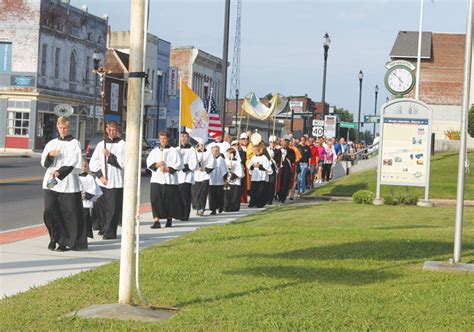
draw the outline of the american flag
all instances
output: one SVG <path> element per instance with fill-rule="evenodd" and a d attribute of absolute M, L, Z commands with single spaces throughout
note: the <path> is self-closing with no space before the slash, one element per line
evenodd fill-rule
<path fill-rule="evenodd" d="M 209 136 L 213 138 L 217 136 L 222 136 L 222 129 L 219 111 L 218 111 L 214 98 L 208 96 L 204 102 L 204 106 L 209 116 L 209 126 L 208 133 L 209 131 Z M 209 100 L 211 100 L 210 105 L 210 111 L 209 108 Z"/>

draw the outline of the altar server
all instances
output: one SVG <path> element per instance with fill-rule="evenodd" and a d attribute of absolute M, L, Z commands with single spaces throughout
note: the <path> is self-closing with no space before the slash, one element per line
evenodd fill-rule
<path fill-rule="evenodd" d="M 210 176 L 209 174 L 212 170 L 214 166 L 214 158 L 210 150 L 205 148 L 204 144 L 198 144 L 196 152 L 198 165 L 198 169 L 194 173 L 194 183 L 191 188 L 192 198 L 192 204 L 194 209 L 197 210 L 197 216 L 203 216 L 205 209 L 209 191 L 209 182 Z"/>
<path fill-rule="evenodd" d="M 236 157 L 237 152 L 235 148 L 232 147 L 227 150 L 226 155 L 226 159 L 225 161 L 227 169 L 226 179 L 224 185 L 224 211 L 229 212 L 240 211 L 240 190 L 241 180 L 244 175 L 242 163 Z"/>
<path fill-rule="evenodd" d="M 41 165 L 47 169 L 44 177 L 42 187 L 44 190 L 44 222 L 48 230 L 50 238 L 48 249 L 60 251 L 73 250 L 80 250 L 87 249 L 87 241 L 86 226 L 83 219 L 81 198 L 82 186 L 78 174 L 80 173 L 82 162 L 81 149 L 79 141 L 74 138 L 69 134 L 70 126 L 69 120 L 65 117 L 58 117 L 56 126 L 59 134 L 57 138 L 52 140 L 47 143 L 42 153 L 41 160 Z"/>
<path fill-rule="evenodd" d="M 217 210 L 219 213 L 223 213 L 224 203 L 224 182 L 227 171 L 225 160 L 220 151 L 220 147 L 216 145 L 211 148 L 211 152 L 213 157 L 213 164 L 212 169 L 209 173 L 210 177 L 209 184 L 209 206 L 211 211 L 211 215 L 215 215 Z"/>
<path fill-rule="evenodd" d="M 179 189 L 181 196 L 183 208 L 183 214 L 180 219 L 183 221 L 189 220 L 189 218 L 191 207 L 192 194 L 191 193 L 192 184 L 194 183 L 194 172 L 198 167 L 197 157 L 195 148 L 189 144 L 189 135 L 186 131 L 181 134 L 181 144 L 179 148 L 179 152 L 182 160 L 183 166 L 182 170 L 178 171 L 178 177 Z"/>
<path fill-rule="evenodd" d="M 150 193 L 150 198 L 154 223 L 150 228 L 161 228 L 160 219 L 166 219 L 166 227 L 172 227 L 172 218 L 179 219 L 183 216 L 183 206 L 178 184 L 178 172 L 183 169 L 181 155 L 177 148 L 171 147 L 169 143 L 170 134 L 166 131 L 161 131 L 159 136 L 160 146 L 153 149 L 147 158 L 147 167 L 152 171 Z"/>
<path fill-rule="evenodd" d="M 265 206 L 267 202 L 267 184 L 269 180 L 269 175 L 273 173 L 271 163 L 268 157 L 264 155 L 262 151 L 258 145 L 253 146 L 252 156 L 248 163 L 248 167 L 251 179 L 251 189 L 249 207 L 256 207 L 261 208 Z"/>
<path fill-rule="evenodd" d="M 103 194 L 97 201 L 97 216 L 99 220 L 100 228 L 99 235 L 102 235 L 104 240 L 115 239 L 117 236 L 117 228 L 122 221 L 123 189 L 125 153 L 125 141 L 120 138 L 120 129 L 117 121 L 109 121 L 107 125 L 107 139 L 98 143 L 91 158 L 89 166 L 91 171 L 96 175 L 96 182 L 100 187 Z"/>
<path fill-rule="evenodd" d="M 82 167 L 81 172 L 79 175 L 83 190 L 81 194 L 83 209 L 82 208 L 84 221 L 86 225 L 87 237 L 93 238 L 92 225 L 92 210 L 94 206 L 95 201 L 102 195 L 102 191 L 95 181 L 94 177 L 88 173 L 88 162 L 84 159 L 82 162 Z"/>

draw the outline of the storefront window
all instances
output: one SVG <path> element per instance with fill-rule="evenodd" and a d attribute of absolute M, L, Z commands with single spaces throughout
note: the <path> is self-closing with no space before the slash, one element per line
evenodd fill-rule
<path fill-rule="evenodd" d="M 7 134 L 11 136 L 28 136 L 29 122 L 29 112 L 13 111 L 8 111 Z"/>

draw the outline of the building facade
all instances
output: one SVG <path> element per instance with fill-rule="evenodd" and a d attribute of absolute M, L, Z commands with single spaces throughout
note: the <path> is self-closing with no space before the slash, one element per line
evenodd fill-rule
<path fill-rule="evenodd" d="M 159 130 L 166 128 L 171 119 L 178 116 L 178 110 L 170 107 L 167 80 L 169 76 L 170 51 L 171 47 L 170 42 L 163 40 L 152 34 L 147 34 L 145 70 L 148 83 L 145 88 L 144 113 L 144 138 L 157 138 Z M 118 31 L 109 33 L 109 47 L 123 53 L 130 54 L 130 31 Z M 128 60 L 126 66 L 128 69 Z M 123 117 L 125 122 L 126 116 Z"/>
<path fill-rule="evenodd" d="M 78 138 L 84 148 L 95 129 L 92 125 L 94 90 L 94 57 L 105 60 L 107 29 L 107 17 L 100 18 L 89 13 L 86 5 L 81 9 L 69 5 L 69 1 L 49 0 L 5 0 L 0 3 L 0 51 L 2 57 L 0 75 L 0 120 L 7 125 L 0 128 L 0 147 L 7 148 L 34 149 L 42 149 L 47 142 L 56 136 L 55 122 L 57 117 L 54 110 L 68 104 L 74 112 L 70 117 L 72 135 Z"/>
<path fill-rule="evenodd" d="M 437 141 L 447 139 L 446 133 L 450 130 L 460 130 L 463 93 L 465 46 L 465 35 L 456 33 L 441 33 L 423 32 L 422 55 L 421 59 L 419 91 L 419 99 L 429 105 L 433 113 L 433 131 Z M 416 65 L 418 32 L 408 31 L 400 31 L 390 53 L 391 60 L 406 60 Z M 411 98 L 416 97 L 413 89 L 406 97 Z M 474 147 L 474 140 L 469 136 L 469 145 Z"/>

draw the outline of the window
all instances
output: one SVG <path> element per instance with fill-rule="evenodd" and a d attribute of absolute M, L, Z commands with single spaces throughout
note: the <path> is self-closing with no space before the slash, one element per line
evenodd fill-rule
<path fill-rule="evenodd" d="M 86 59 L 86 65 L 85 82 L 87 84 L 89 84 L 91 77 L 90 78 L 91 70 L 91 61 L 92 61 L 90 56 L 87 56 Z"/>
<path fill-rule="evenodd" d="M 41 66 L 41 75 L 45 76 L 47 71 L 47 45 L 45 44 L 42 45 Z"/>
<path fill-rule="evenodd" d="M 76 53 L 74 50 L 71 52 L 70 63 L 70 68 L 69 77 L 69 81 L 74 82 L 76 82 L 77 77 L 76 70 L 77 64 L 76 57 Z"/>
<path fill-rule="evenodd" d="M 0 72 L 10 72 L 12 68 L 12 43 L 10 42 L 0 42 Z"/>
<path fill-rule="evenodd" d="M 18 136 L 28 136 L 29 120 L 29 112 L 13 111 L 8 111 L 7 135 Z"/>
<path fill-rule="evenodd" d="M 61 50 L 60 48 L 56 48 L 55 53 L 55 71 L 54 76 L 57 80 L 59 77 L 61 54 Z"/>

